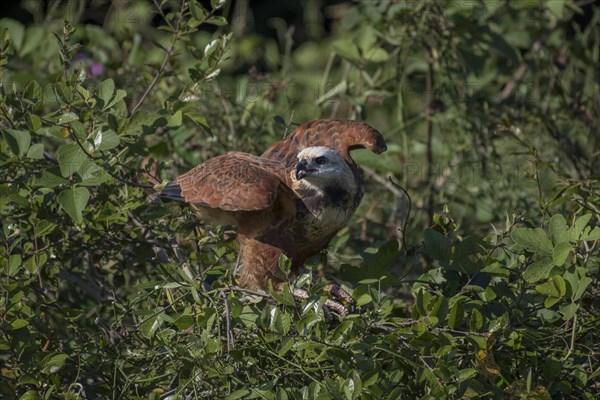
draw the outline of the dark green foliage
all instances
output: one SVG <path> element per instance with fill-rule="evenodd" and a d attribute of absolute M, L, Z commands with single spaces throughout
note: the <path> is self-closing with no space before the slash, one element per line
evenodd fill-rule
<path fill-rule="evenodd" d="M 35 21 L 27 26 L 11 19 L 0 19 L 0 286 L 0 397 L 25 399 L 130 398 L 392 399 L 493 398 L 503 399 L 597 398 L 599 391 L 599 269 L 600 9 L 569 0 L 527 1 L 487 1 L 361 2 L 336 17 L 342 6 L 321 9 L 317 1 L 303 2 L 301 35 L 280 18 L 271 20 L 277 39 L 253 32 L 246 3 L 184 1 L 180 2 L 94 2 L 90 7 L 105 7 L 102 20 L 78 2 L 23 3 Z M 254 293 L 235 286 L 236 246 L 229 228 L 204 225 L 185 206 L 158 203 L 153 195 L 165 181 L 210 157 L 235 149 L 257 154 L 300 122 L 325 117 L 364 119 L 383 132 L 390 150 L 379 157 L 359 150 L 353 154 L 367 174 L 366 196 L 353 221 L 333 239 L 327 251 L 310 261 L 309 272 L 291 281 L 282 292 Z M 329 323 L 323 311 L 325 287 L 333 279 L 353 294 L 357 310 Z M 325 34 L 323 15 L 333 15 L 332 34 Z M 291 294 L 297 287 L 309 292 L 302 301 Z M 281 259 L 281 275 L 289 274 L 289 262 Z"/>

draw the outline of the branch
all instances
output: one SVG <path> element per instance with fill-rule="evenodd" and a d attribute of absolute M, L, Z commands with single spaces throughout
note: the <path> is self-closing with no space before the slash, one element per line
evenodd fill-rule
<path fill-rule="evenodd" d="M 139 109 L 146 99 L 151 91 L 155 86 L 163 73 L 170 58 L 174 50 L 178 39 L 179 39 L 181 22 L 184 16 L 180 16 L 177 21 L 174 34 L 173 34 L 169 48 L 168 48 L 162 63 L 159 69 L 157 70 L 155 75 L 149 86 L 148 86 L 143 94 L 135 105 L 130 111 L 129 115 L 132 115 Z M 160 8 L 158 6 L 159 13 L 164 16 L 165 20 L 170 27 L 171 25 L 166 18 L 166 17 Z M 183 15 L 184 4 L 185 6 L 185 0 L 182 0 L 180 11 Z"/>
<path fill-rule="evenodd" d="M 375 170 L 367 167 L 360 167 L 364 170 L 365 175 L 372 179 L 376 182 L 380 184 L 389 191 L 399 200 L 403 197 L 406 197 L 408 204 L 408 209 L 406 217 L 404 221 L 401 229 L 402 235 L 402 245 L 406 252 L 406 248 L 407 250 L 406 243 L 405 234 L 407 225 L 409 221 L 412 207 L 412 202 L 411 198 L 406 189 L 401 186 L 392 180 L 389 176 L 387 180 L 381 176 L 377 174 Z"/>
<path fill-rule="evenodd" d="M 528 68 L 528 64 L 524 61 L 517 69 L 514 73 L 512 78 L 505 86 L 502 91 L 500 96 L 500 100 L 503 101 L 510 97 L 517 84 L 522 78 Z M 542 43 L 541 40 L 536 40 L 532 45 L 530 51 L 533 53 L 537 53 L 541 48 Z"/>

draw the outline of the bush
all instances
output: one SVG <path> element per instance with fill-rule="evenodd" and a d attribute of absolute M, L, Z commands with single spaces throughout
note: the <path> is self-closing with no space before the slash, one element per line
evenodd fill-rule
<path fill-rule="evenodd" d="M 600 10 L 592 4 L 582 8 L 570 0 L 539 2 L 362 2 L 336 18 L 337 6 L 318 7 L 319 2 L 306 2 L 297 17 L 304 21 L 295 27 L 273 18 L 276 37 L 252 31 L 251 21 L 270 10 L 250 10 L 241 2 L 184 0 L 180 2 L 94 2 L 94 9 L 58 2 L 43 12 L 36 2 L 22 2 L 34 21 L 27 25 L 9 18 L 0 20 L 0 124 L 0 189 L 2 293 L 0 301 L 0 394 L 8 398 L 270 398 L 345 399 L 406 398 L 596 398 L 599 393 L 598 344 L 600 205 L 598 148 L 600 119 Z M 304 121 L 322 117 L 364 119 L 384 133 L 390 150 L 381 157 L 357 151 L 354 158 L 366 168 L 367 194 L 354 219 L 308 267 L 311 272 L 295 279 L 281 292 L 255 293 L 237 287 L 232 277 L 237 251 L 228 228 L 205 225 L 186 207 L 157 202 L 154 195 L 165 181 L 212 156 L 236 149 L 256 154 Z M 348 316 L 328 322 L 322 308 L 326 281 L 335 280 L 353 294 L 357 309 Z M 311 296 L 301 301 L 290 294 L 293 287 L 306 289 Z"/>

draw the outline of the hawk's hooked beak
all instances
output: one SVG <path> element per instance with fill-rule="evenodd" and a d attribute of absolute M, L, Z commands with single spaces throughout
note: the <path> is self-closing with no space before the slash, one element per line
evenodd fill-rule
<path fill-rule="evenodd" d="M 301 160 L 296 166 L 296 176 L 297 180 L 300 180 L 304 178 L 311 172 L 315 172 L 317 170 L 309 168 L 308 169 L 308 164 L 307 160 Z"/>

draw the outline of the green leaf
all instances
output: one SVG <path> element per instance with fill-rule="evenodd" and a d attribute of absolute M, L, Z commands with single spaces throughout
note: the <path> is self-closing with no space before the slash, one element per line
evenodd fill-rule
<path fill-rule="evenodd" d="M 554 261 L 549 257 L 543 257 L 543 258 L 534 262 L 526 268 L 523 274 L 524 280 L 528 283 L 534 283 L 548 278 L 552 270 L 555 266 Z"/>
<path fill-rule="evenodd" d="M 35 390 L 28 390 L 28 391 L 24 393 L 20 398 L 19 396 L 19 400 L 40 400 L 42 399 Z"/>
<path fill-rule="evenodd" d="M 147 318 L 140 326 L 140 330 L 143 336 L 147 338 L 152 338 L 158 329 L 162 324 L 163 319 L 159 318 L 160 314 L 159 315 L 155 315 L 150 318 Z"/>
<path fill-rule="evenodd" d="M 563 215 L 559 214 L 554 214 L 550 220 L 549 225 L 549 233 L 552 238 L 555 245 L 565 242 L 569 241 L 568 227 L 565 219 Z"/>
<path fill-rule="evenodd" d="M 278 347 L 278 351 L 277 349 L 278 355 L 279 355 L 283 357 L 288 351 L 292 349 L 292 348 L 296 342 L 295 338 L 290 337 L 286 337 L 288 338 L 283 338 L 282 341 Z"/>
<path fill-rule="evenodd" d="M 62 353 L 52 354 L 45 357 L 42 362 L 43 368 L 43 373 L 55 373 L 59 371 L 64 365 L 69 355 Z"/>
<path fill-rule="evenodd" d="M 540 228 L 533 229 L 527 228 L 515 228 L 511 233 L 511 237 L 516 243 L 529 250 L 537 253 L 551 255 L 553 250 L 551 242 L 544 231 Z"/>
<path fill-rule="evenodd" d="M 2 18 L 0 21 L 0 30 L 8 29 L 14 47 L 19 55 L 24 40 L 25 32 L 25 26 L 21 23 L 15 20 L 7 18 Z"/>
<path fill-rule="evenodd" d="M 442 266 L 448 266 L 450 258 L 451 252 L 451 244 L 450 239 L 445 236 L 441 233 L 435 230 L 431 229 L 427 229 L 424 235 L 425 249 L 428 254 L 436 260 L 440 262 Z"/>
<path fill-rule="evenodd" d="M 592 278 L 588 277 L 586 273 L 586 269 L 582 267 L 572 267 L 563 274 L 563 279 L 564 278 L 567 284 L 568 293 L 572 301 L 576 301 L 580 299 L 583 295 L 588 286 L 593 282 Z"/>
<path fill-rule="evenodd" d="M 217 26 L 224 26 L 228 25 L 227 19 L 222 16 L 212 16 L 206 20 L 206 23 L 211 24 Z"/>
<path fill-rule="evenodd" d="M 448 323 L 451 328 L 455 329 L 461 326 L 464 320 L 464 308 L 463 304 L 458 300 L 451 308 L 450 312 L 448 316 Z"/>
<path fill-rule="evenodd" d="M 464 368 L 466 369 L 461 369 L 458 374 L 458 382 L 461 382 L 469 379 L 477 375 L 477 370 L 473 368 Z"/>
<path fill-rule="evenodd" d="M 225 400 L 235 400 L 243 398 L 249 398 L 248 396 L 252 394 L 252 391 L 248 389 L 239 389 L 229 394 L 226 398 L 225 396 Z"/>
<path fill-rule="evenodd" d="M 174 325 L 180 330 L 184 330 L 190 327 L 195 323 L 194 318 L 190 315 L 181 315 L 174 321 Z"/>
<path fill-rule="evenodd" d="M 206 15 L 206 11 L 204 9 L 199 3 L 194 1 L 195 2 L 190 2 L 190 10 L 194 19 L 198 21 L 202 21 Z"/>
<path fill-rule="evenodd" d="M 99 166 L 92 160 L 86 159 L 82 164 L 77 173 L 81 178 L 80 184 L 84 186 L 95 186 L 103 183 L 111 179 L 110 174 L 105 170 Z"/>
<path fill-rule="evenodd" d="M 49 234 L 55 229 L 57 225 L 47 220 L 39 220 L 35 226 L 34 230 L 34 234 L 38 237 L 42 237 Z"/>
<path fill-rule="evenodd" d="M 582 234 L 581 240 L 585 241 L 589 241 L 600 240 L 600 227 L 596 226 L 598 227 L 593 227 L 595 228 L 588 233 L 583 235 Z"/>
<path fill-rule="evenodd" d="M 78 223 L 82 223 L 82 212 L 86 206 L 90 197 L 89 191 L 84 187 L 76 187 L 62 191 L 57 197 L 58 202 L 62 208 L 66 211 L 73 220 Z"/>
<path fill-rule="evenodd" d="M 365 271 L 365 276 L 371 277 L 380 282 L 381 278 L 388 270 L 389 265 L 393 263 L 400 255 L 398 242 L 395 240 L 385 242 L 376 242 L 361 253 L 361 256 L 363 260 L 362 267 L 368 266 L 370 270 L 369 272 Z"/>
<path fill-rule="evenodd" d="M 30 274 L 35 274 L 41 266 L 42 266 L 47 262 L 48 258 L 47 253 L 44 252 L 40 253 L 36 253 L 30 257 L 23 263 L 25 267 Z"/>
<path fill-rule="evenodd" d="M 565 0 L 550 0 L 545 2 L 546 7 L 558 18 L 561 19 L 563 16 L 565 5 Z"/>
<path fill-rule="evenodd" d="M 271 311 L 271 321 L 270 328 L 276 332 L 284 335 L 288 333 L 290 329 L 291 325 L 291 318 L 287 313 L 280 311 L 277 307 L 273 307 Z"/>
<path fill-rule="evenodd" d="M 36 80 L 29 82 L 23 94 L 26 99 L 34 104 L 34 108 L 40 109 L 43 103 L 43 90 L 39 83 Z"/>
<path fill-rule="evenodd" d="M 94 146 L 96 150 L 100 150 L 102 151 L 109 150 L 116 147 L 121 143 L 120 139 L 115 132 L 111 128 L 106 130 L 98 130 L 98 131 L 94 140 Z"/>
<path fill-rule="evenodd" d="M 64 125 L 79 120 L 79 118 L 76 113 L 71 112 L 67 112 L 63 114 L 59 118 L 58 122 L 59 124 Z"/>
<path fill-rule="evenodd" d="M 554 263 L 558 266 L 563 266 L 565 262 L 569 255 L 571 248 L 571 246 L 569 242 L 562 242 L 555 246 L 553 250 L 553 257 Z"/>
<path fill-rule="evenodd" d="M 21 49 L 20 50 L 20 56 L 24 56 L 32 52 L 44 42 L 43 37 L 48 34 L 46 30 L 41 26 L 36 26 L 35 25 L 27 27 Z"/>
<path fill-rule="evenodd" d="M 138 136 L 144 133 L 151 134 L 155 133 L 157 128 L 163 127 L 168 123 L 165 117 L 144 111 L 140 111 L 132 115 L 120 134 L 130 136 Z"/>
<path fill-rule="evenodd" d="M 126 91 L 121 89 L 117 89 L 115 96 L 104 106 L 104 110 L 110 109 L 111 108 L 115 106 L 116 104 L 127 96 L 127 92 Z"/>
<path fill-rule="evenodd" d="M 59 167 L 52 167 L 42 172 L 41 176 L 35 176 L 32 181 L 32 185 L 36 187 L 44 187 L 51 188 L 62 185 L 68 183 L 68 180 L 62 177 Z"/>
<path fill-rule="evenodd" d="M 60 103 L 69 103 L 71 102 L 73 97 L 73 93 L 72 88 L 66 85 L 66 84 L 62 82 L 58 82 L 54 84 L 53 88 L 55 93 L 57 97 L 57 101 Z"/>
<path fill-rule="evenodd" d="M 358 30 L 355 34 L 352 42 L 356 44 L 361 50 L 366 51 L 372 49 L 375 45 L 377 40 L 377 36 L 376 31 L 372 26 L 366 25 Z"/>
<path fill-rule="evenodd" d="M 168 116 L 167 121 L 167 126 L 170 127 L 177 127 L 181 125 L 182 123 L 182 112 L 183 111 L 179 110 L 172 115 Z"/>
<path fill-rule="evenodd" d="M 22 130 L 18 130 L 6 128 L 2 130 L 4 138 L 7 142 L 12 153 L 18 156 L 24 156 L 27 152 L 29 148 L 31 140 L 31 135 L 26 131 Z"/>
<path fill-rule="evenodd" d="M 108 105 L 114 93 L 115 87 L 114 81 L 111 79 L 106 79 L 100 83 L 97 89 L 98 98 L 102 101 L 98 102 L 99 106 L 103 109 Z"/>
<path fill-rule="evenodd" d="M 358 48 L 354 42 L 350 39 L 341 39 L 333 42 L 332 47 L 335 52 L 342 57 L 347 59 L 350 61 L 359 61 L 361 57 L 360 58 L 360 53 Z"/>
<path fill-rule="evenodd" d="M 57 160 L 59 163 L 61 174 L 64 178 L 67 178 L 80 169 L 83 164 L 86 159 L 87 161 L 87 156 L 79 146 L 78 144 L 71 143 L 65 144 L 59 147 L 57 151 Z"/>
<path fill-rule="evenodd" d="M 573 300 L 576 301 L 580 299 L 583 295 L 589 285 L 593 282 L 592 278 L 586 276 L 582 276 L 576 291 L 573 296 Z"/>
<path fill-rule="evenodd" d="M 535 288 L 539 293 L 558 299 L 562 298 L 566 293 L 566 283 L 562 276 L 558 275 L 554 275 L 551 280 L 542 284 L 537 285 Z"/>
<path fill-rule="evenodd" d="M 356 299 L 356 307 L 361 307 L 372 302 L 373 300 L 369 293 L 361 293 Z"/>
<path fill-rule="evenodd" d="M 490 322 L 489 327 L 489 333 L 493 333 L 502 329 L 503 329 L 508 326 L 508 322 L 509 318 L 507 311 L 503 315 Z"/>
<path fill-rule="evenodd" d="M 26 157 L 32 159 L 43 159 L 44 157 L 44 145 L 40 143 L 36 143 L 31 146 L 27 152 Z"/>
<path fill-rule="evenodd" d="M 387 51 L 385 49 L 381 48 L 373 48 L 368 50 L 364 51 L 363 55 L 365 59 L 365 60 L 376 63 L 384 62 L 388 60 L 389 59 L 389 55 Z"/>
<path fill-rule="evenodd" d="M 576 241 L 580 239 L 584 230 L 592 216 L 592 214 L 588 213 L 577 218 L 573 226 L 569 231 L 570 240 Z"/>
<path fill-rule="evenodd" d="M 471 330 L 475 331 L 479 331 L 483 326 L 483 316 L 479 310 L 477 309 L 473 309 L 471 313 L 471 316 L 469 322 L 469 326 Z"/>
<path fill-rule="evenodd" d="M 8 274 L 9 276 L 13 276 L 17 273 L 20 268 L 22 264 L 22 257 L 18 254 L 12 254 L 8 259 Z"/>
<path fill-rule="evenodd" d="M 38 115 L 30 113 L 27 113 L 25 117 L 25 121 L 28 127 L 31 131 L 35 132 L 41 128 L 42 126 L 42 121 L 40 117 Z"/>
<path fill-rule="evenodd" d="M 10 325 L 13 330 L 20 329 L 29 325 L 29 321 L 22 319 L 16 319 L 10 323 Z"/>
<path fill-rule="evenodd" d="M 563 314 L 563 320 L 566 320 L 565 321 L 570 319 L 574 316 L 578 309 L 578 304 L 574 303 L 573 303 L 561 305 L 558 310 Z"/>

